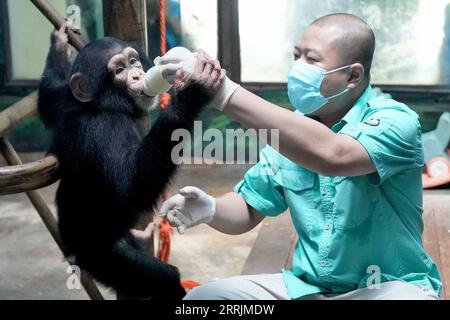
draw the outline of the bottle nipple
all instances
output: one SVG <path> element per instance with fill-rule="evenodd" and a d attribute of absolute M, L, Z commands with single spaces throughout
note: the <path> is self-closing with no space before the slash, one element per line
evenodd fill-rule
<path fill-rule="evenodd" d="M 149 96 L 156 96 L 163 93 L 167 91 L 171 88 L 171 84 L 168 83 L 163 77 L 161 71 L 161 66 L 157 62 L 155 58 L 155 66 L 149 69 L 145 75 L 144 80 L 143 92 Z"/>
<path fill-rule="evenodd" d="M 163 93 L 169 90 L 172 86 L 162 75 L 162 71 L 160 62 L 161 58 L 157 56 L 154 60 L 154 66 L 148 70 L 145 76 L 144 81 L 143 91 L 146 95 L 151 96 L 155 96 Z M 192 74 L 194 67 L 195 63 L 194 54 L 187 49 L 183 47 L 175 47 L 167 52 L 166 56 L 171 57 L 176 57 L 185 59 L 183 66 L 185 71 Z"/>

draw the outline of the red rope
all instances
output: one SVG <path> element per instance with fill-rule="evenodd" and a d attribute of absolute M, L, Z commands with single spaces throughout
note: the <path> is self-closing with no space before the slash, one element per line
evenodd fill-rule
<path fill-rule="evenodd" d="M 160 47 L 161 55 L 163 55 L 167 52 L 166 33 L 166 27 L 165 0 L 160 0 Z M 169 93 L 165 92 L 160 95 L 160 109 L 161 111 L 167 108 L 170 103 L 171 97 Z"/>
<path fill-rule="evenodd" d="M 170 225 L 167 219 L 163 219 L 159 225 L 159 245 L 157 254 L 157 258 L 164 262 L 168 262 L 170 256 L 171 242 L 171 234 L 173 233 L 173 229 Z M 161 55 L 163 55 L 167 52 L 166 33 L 166 25 L 165 4 L 165 0 L 160 0 L 160 47 Z M 169 93 L 165 92 L 160 95 L 160 109 L 161 111 L 168 107 L 171 97 Z M 188 290 L 200 285 L 199 283 L 191 280 L 184 280 L 180 282 L 184 288 Z M 168 195 L 168 189 L 166 189 L 163 194 L 162 199 L 167 201 Z"/>
<path fill-rule="evenodd" d="M 158 259 L 159 259 L 167 264 L 170 256 L 171 244 L 171 234 L 174 232 L 167 219 L 163 219 L 159 225 L 159 245 L 157 255 Z M 202 285 L 196 281 L 188 280 L 181 280 L 181 284 L 186 290 L 190 290 L 196 287 Z M 162 198 L 165 200 L 168 198 L 168 189 L 166 189 L 163 194 Z"/>
<path fill-rule="evenodd" d="M 162 261 L 167 263 L 169 259 L 171 246 L 171 241 L 170 236 L 173 232 L 173 230 L 169 223 L 166 219 L 163 219 L 159 225 L 159 247 L 157 255 L 158 259 Z"/>
<path fill-rule="evenodd" d="M 166 37 L 166 25 L 165 6 L 165 0 L 160 0 L 160 44 L 161 54 L 163 55 L 165 54 L 167 50 Z"/>
<path fill-rule="evenodd" d="M 159 227 L 159 245 L 157 254 L 157 258 L 164 262 L 168 262 L 170 254 L 171 242 L 170 236 L 173 232 L 173 230 L 168 221 L 168 220 L 164 219 L 160 222 Z M 163 194 L 162 196 L 162 200 L 164 201 L 168 199 L 168 189 L 166 189 Z"/>
<path fill-rule="evenodd" d="M 162 220 L 159 226 L 160 233 L 159 246 L 157 257 L 163 261 L 167 263 L 170 253 L 170 234 L 173 232 L 167 220 Z M 160 0 L 160 10 L 159 14 L 160 24 L 160 49 L 161 55 L 165 54 L 167 50 L 166 37 L 166 25 L 165 4 L 165 0 Z M 164 93 L 160 95 L 160 111 L 164 110 L 170 102 L 170 94 Z M 165 190 L 163 196 L 163 200 L 166 200 L 168 197 L 168 192 L 169 191 Z"/>

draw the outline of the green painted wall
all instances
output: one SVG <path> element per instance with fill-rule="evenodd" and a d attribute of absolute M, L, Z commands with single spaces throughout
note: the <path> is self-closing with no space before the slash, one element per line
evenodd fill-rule
<path fill-rule="evenodd" d="M 43 70 L 48 49 L 50 43 L 49 36 L 54 27 L 51 24 L 34 6 L 29 0 L 8 0 L 9 34 L 12 59 L 13 80 L 32 80 L 39 79 Z M 50 2 L 60 15 L 65 15 L 66 0 L 51 0 Z"/>

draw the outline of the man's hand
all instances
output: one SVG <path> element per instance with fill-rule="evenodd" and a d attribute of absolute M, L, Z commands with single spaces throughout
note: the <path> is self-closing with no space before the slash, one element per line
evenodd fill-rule
<path fill-rule="evenodd" d="M 219 64 L 215 61 L 207 58 L 203 51 L 197 52 L 197 56 L 192 73 L 184 67 L 182 67 L 176 71 L 176 80 L 173 88 L 177 92 L 181 91 L 193 83 L 198 84 L 211 94 L 213 98 L 218 92 L 223 83 L 225 76 L 225 70 L 221 69 Z"/>
<path fill-rule="evenodd" d="M 224 76 L 224 80 L 216 94 L 210 104 L 220 111 L 224 109 L 228 103 L 229 100 L 233 94 L 240 86 L 232 81 L 227 77 L 225 72 Z M 203 51 L 199 51 L 197 55 L 197 59 L 204 59 L 205 62 L 215 66 L 215 71 L 220 69 L 224 71 L 221 67 L 219 61 L 211 58 L 207 53 Z"/>
<path fill-rule="evenodd" d="M 154 61 L 156 65 L 161 65 L 161 72 L 163 77 L 172 85 L 176 82 L 176 73 L 180 68 L 184 69 L 185 74 L 193 74 L 196 62 L 196 54 L 183 47 L 176 47 L 171 49 L 162 57 L 157 57 Z"/>
<path fill-rule="evenodd" d="M 166 217 L 171 225 L 178 228 L 177 229 L 180 234 L 184 233 L 185 229 L 204 223 L 208 223 L 212 221 L 216 210 L 215 199 L 197 187 L 188 186 L 181 189 L 178 194 L 171 197 L 163 203 L 160 209 L 161 216 Z"/>
<path fill-rule="evenodd" d="M 181 86 L 187 82 L 199 76 L 199 70 L 196 66 L 202 65 L 209 66 L 201 71 L 210 71 L 211 77 L 207 78 L 204 76 L 202 77 L 207 80 L 201 84 L 215 93 L 215 95 L 211 105 L 221 111 L 225 108 L 230 98 L 239 86 L 228 78 L 224 69 L 222 69 L 218 60 L 214 60 L 205 52 L 201 50 L 196 53 L 185 52 L 188 50 L 175 50 L 175 47 L 157 61 L 162 65 L 162 71 L 163 77 L 167 79 L 168 82 L 172 84 L 178 79 Z M 216 87 L 217 82 L 214 81 L 217 76 L 221 80 L 219 84 L 219 88 Z"/>

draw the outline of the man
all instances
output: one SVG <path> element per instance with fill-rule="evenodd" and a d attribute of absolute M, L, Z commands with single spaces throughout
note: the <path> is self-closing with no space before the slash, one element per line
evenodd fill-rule
<path fill-rule="evenodd" d="M 374 33 L 366 23 L 357 17 L 347 14 L 333 14 L 318 19 L 308 27 L 294 51 L 294 63 L 288 78 L 288 95 L 297 112 L 293 113 L 268 102 L 227 80 L 217 100 L 218 107 L 248 128 L 263 129 L 280 129 L 279 153 L 269 146 L 261 152 L 261 161 L 248 171 L 232 192 L 215 199 L 196 187 L 186 187 L 163 204 L 161 211 L 166 213 L 170 221 L 181 229 L 204 223 L 226 234 L 240 234 L 252 229 L 267 216 L 276 216 L 289 208 L 299 239 L 293 259 L 293 269 L 274 274 L 235 277 L 212 282 L 191 291 L 185 299 L 438 299 L 442 287 L 438 270 L 423 248 L 421 238 L 423 228 L 421 175 L 423 160 L 420 125 L 417 114 L 400 102 L 376 96 L 370 85 L 370 71 L 375 45 Z M 215 62 L 200 52 L 198 58 L 210 61 L 210 69 Z"/>

